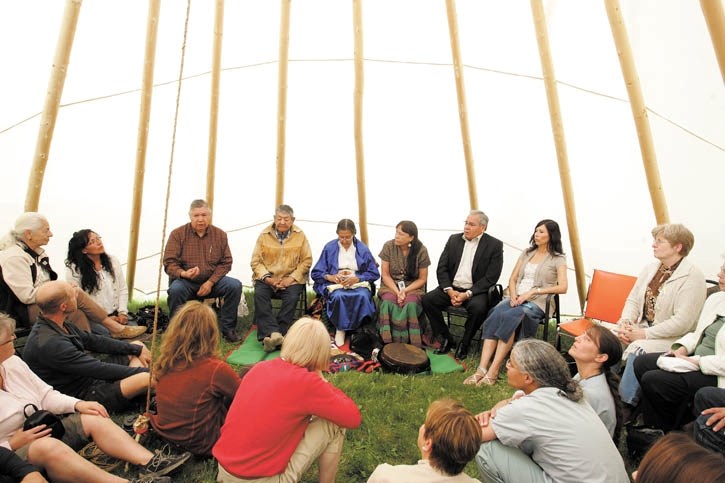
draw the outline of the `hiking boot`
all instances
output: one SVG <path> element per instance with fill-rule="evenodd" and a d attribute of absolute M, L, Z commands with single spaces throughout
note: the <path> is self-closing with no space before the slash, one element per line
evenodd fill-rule
<path fill-rule="evenodd" d="M 186 452 L 176 455 L 170 453 L 165 446 L 166 452 L 164 449 L 160 450 L 155 450 L 154 455 L 147 464 L 140 466 L 139 477 L 159 477 L 167 475 L 178 469 L 191 458 L 192 454 L 190 452 Z"/>
<path fill-rule="evenodd" d="M 167 476 L 138 476 L 140 477 L 130 480 L 129 479 L 129 483 L 171 483 L 171 478 Z"/>
<path fill-rule="evenodd" d="M 115 339 L 132 339 L 138 337 L 146 332 L 146 327 L 142 326 L 131 326 L 125 325 L 121 331 L 111 334 L 111 337 Z"/>

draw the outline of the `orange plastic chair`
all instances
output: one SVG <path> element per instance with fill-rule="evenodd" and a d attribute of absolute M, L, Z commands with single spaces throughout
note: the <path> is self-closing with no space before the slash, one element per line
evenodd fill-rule
<path fill-rule="evenodd" d="M 609 272 L 595 269 L 591 281 L 587 296 L 585 311 L 582 318 L 559 324 L 557 335 L 557 349 L 561 350 L 561 334 L 574 338 L 582 334 L 593 325 L 593 320 L 615 323 L 619 320 L 626 300 L 636 281 L 636 277 Z"/>

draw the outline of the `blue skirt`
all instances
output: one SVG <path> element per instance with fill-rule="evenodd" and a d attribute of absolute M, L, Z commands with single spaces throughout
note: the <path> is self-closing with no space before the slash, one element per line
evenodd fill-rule
<path fill-rule="evenodd" d="M 521 338 L 527 338 L 535 336 L 538 326 L 545 316 L 544 312 L 536 305 L 530 302 L 525 303 L 511 308 L 510 298 L 506 298 L 493 308 L 484 322 L 482 334 L 482 339 L 495 339 L 507 341 L 521 325 Z"/>
<path fill-rule="evenodd" d="M 372 319 L 376 313 L 377 309 L 370 290 L 364 287 L 360 287 L 352 289 L 339 289 L 335 290 L 331 293 L 325 293 L 326 301 L 326 308 L 328 319 L 338 330 L 353 330 L 359 328 L 363 321 L 367 317 Z"/>

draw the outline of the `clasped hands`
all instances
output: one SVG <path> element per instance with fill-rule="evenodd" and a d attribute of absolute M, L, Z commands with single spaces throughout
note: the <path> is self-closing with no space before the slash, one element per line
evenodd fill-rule
<path fill-rule="evenodd" d="M 350 287 L 356 283 L 360 282 L 360 280 L 352 271 L 348 270 L 344 270 L 334 274 L 328 274 L 325 278 L 326 280 L 335 284 L 339 284 L 346 288 Z"/>
<path fill-rule="evenodd" d="M 535 294 L 535 288 L 528 291 L 518 295 L 514 295 L 510 297 L 510 306 L 515 307 L 523 304 L 529 300 L 531 296 Z"/>
<path fill-rule="evenodd" d="M 291 276 L 277 277 L 272 276 L 264 279 L 264 282 L 268 284 L 275 292 L 279 291 L 283 291 L 291 285 L 295 283 L 295 279 Z"/>
<path fill-rule="evenodd" d="M 196 295 L 200 297 L 204 297 L 211 293 L 214 283 L 208 280 L 202 283 Z M 184 270 L 180 273 L 180 277 L 187 279 L 192 280 L 198 276 L 201 270 L 196 266 Z"/>
<path fill-rule="evenodd" d="M 616 334 L 620 341 L 625 344 L 629 344 L 636 340 L 646 339 L 646 333 L 645 329 L 638 326 L 627 319 L 623 319 L 619 321 L 619 329 Z"/>
<path fill-rule="evenodd" d="M 468 300 L 469 298 L 466 292 L 459 292 L 452 288 L 447 291 L 447 293 L 449 296 L 451 305 L 455 307 L 461 306 L 464 302 Z"/>

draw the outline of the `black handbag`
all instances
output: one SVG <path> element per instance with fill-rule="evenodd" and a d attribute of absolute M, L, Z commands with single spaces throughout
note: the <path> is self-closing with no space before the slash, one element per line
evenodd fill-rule
<path fill-rule="evenodd" d="M 50 436 L 60 440 L 64 436 L 65 430 L 59 417 L 51 412 L 46 410 L 38 410 L 37 406 L 31 403 L 24 405 L 24 414 L 26 418 L 23 426 L 23 430 L 26 431 L 37 426 L 45 424 L 47 429 L 50 428 L 51 430 Z M 27 413 L 27 409 L 30 405 L 35 411 L 29 415 Z"/>

